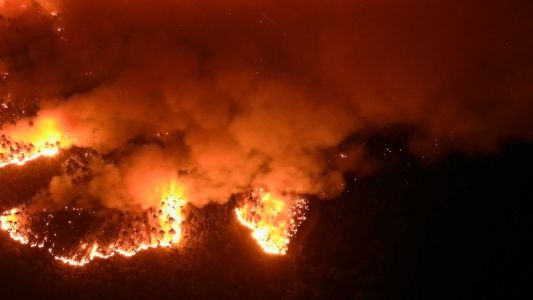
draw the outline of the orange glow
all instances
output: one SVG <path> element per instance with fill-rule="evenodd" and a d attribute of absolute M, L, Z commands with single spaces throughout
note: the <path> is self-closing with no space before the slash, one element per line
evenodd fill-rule
<path fill-rule="evenodd" d="M 296 233 L 299 226 L 305 219 L 305 213 L 307 209 L 307 201 L 302 198 L 284 198 L 276 197 L 261 189 L 252 192 L 252 195 L 240 207 L 235 209 L 236 215 L 239 222 L 243 225 L 252 230 L 252 236 L 266 253 L 278 255 L 282 255 L 286 254 L 291 237 Z"/>
<path fill-rule="evenodd" d="M 23 165 L 28 162 L 43 157 L 49 157 L 54 156 L 59 153 L 60 149 L 70 147 L 75 140 L 67 135 L 60 127 L 59 122 L 54 117 L 45 117 L 36 119 L 35 124 L 10 128 L 2 131 L 0 138 L 0 168 L 10 165 Z"/>
<path fill-rule="evenodd" d="M 128 257 L 132 256 L 143 250 L 159 247 L 169 247 L 178 243 L 181 239 L 181 224 L 184 218 L 181 210 L 186 203 L 183 197 L 183 192 L 175 183 L 171 183 L 162 191 L 160 206 L 147 211 L 154 212 L 144 220 L 131 223 L 131 229 L 121 230 L 122 234 L 112 241 L 105 244 L 98 241 L 83 241 L 70 256 L 56 255 L 53 247 L 49 247 L 48 251 L 55 259 L 72 266 L 82 266 L 90 262 L 95 258 L 108 258 L 117 254 Z M 13 208 L 0 216 L 1 229 L 8 232 L 11 238 L 23 244 L 28 244 L 33 247 L 43 248 L 48 237 L 40 238 L 38 242 L 31 242 L 36 236 L 27 223 L 28 215 L 18 208 Z M 73 209 L 80 211 L 82 209 Z"/>
<path fill-rule="evenodd" d="M 167 247 L 178 242 L 181 238 L 181 224 L 183 221 L 182 208 L 186 203 L 183 196 L 183 190 L 179 189 L 175 183 L 173 183 L 163 192 L 159 218 L 159 226 L 163 232 L 163 235 L 161 239 L 157 241 L 157 246 Z"/>
<path fill-rule="evenodd" d="M 58 5 L 56 0 L 0 0 L 0 14 L 4 14 L 10 17 L 14 15 L 17 15 L 31 7 L 33 4 L 38 4 L 44 14 L 45 13 L 55 17 L 58 13 Z"/>
<path fill-rule="evenodd" d="M 30 243 L 28 237 L 21 228 L 24 227 L 24 219 L 20 218 L 21 213 L 18 208 L 14 208 L 5 212 L 0 218 L 0 228 L 5 231 L 7 231 L 12 239 L 17 241 L 24 245 Z"/>

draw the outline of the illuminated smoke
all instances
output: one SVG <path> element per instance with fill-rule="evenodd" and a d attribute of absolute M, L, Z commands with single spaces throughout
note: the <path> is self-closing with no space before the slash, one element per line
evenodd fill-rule
<path fill-rule="evenodd" d="M 1 149 L 0 165 L 17 164 L 75 146 L 89 148 L 112 159 L 92 161 L 88 166 L 90 178 L 74 185 L 66 174 L 53 177 L 48 191 L 51 196 L 34 200 L 41 207 L 63 207 L 75 200 L 80 207 L 90 206 L 95 198 L 102 207 L 124 211 L 142 211 L 158 205 L 153 192 L 170 180 L 182 184 L 186 201 L 200 207 L 210 202 L 224 203 L 232 196 L 260 186 L 273 195 L 315 195 L 329 199 L 343 191 L 343 171 L 365 167 L 363 143 L 349 146 L 357 150 L 334 162 L 326 156 L 351 137 L 395 125 L 407 127 L 410 150 L 421 155 L 451 150 L 484 151 L 496 149 L 503 141 L 530 141 L 533 135 L 531 113 L 533 67 L 531 38 L 524 32 L 533 32 L 529 15 L 514 11 L 531 11 L 528 1 L 508 3 L 445 1 L 437 3 L 419 0 L 401 1 L 291 1 L 282 5 L 275 1 L 153 1 L 103 1 L 99 0 L 45 1 L 2 0 L 0 4 L 0 100 L 5 107 L 34 100 L 41 109 L 34 115 L 28 111 L 12 118 L 16 124 L 1 124 L 2 142 L 21 145 Z M 52 135 L 39 137 L 42 124 L 53 124 Z"/>

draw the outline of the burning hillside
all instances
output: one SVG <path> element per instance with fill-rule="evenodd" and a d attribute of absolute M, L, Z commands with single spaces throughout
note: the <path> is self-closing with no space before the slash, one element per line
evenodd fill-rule
<path fill-rule="evenodd" d="M 131 189 L 139 189 L 152 197 L 155 192 L 159 202 L 145 198 L 141 199 L 143 205 L 119 209 L 102 207 L 86 209 L 94 190 L 104 179 L 106 184 L 110 179 L 104 176 L 114 176 L 117 163 L 90 149 L 75 148 L 63 165 L 62 174 L 52 178 L 49 192 L 38 194 L 32 201 L 4 212 L 0 217 L 1 229 L 9 233 L 10 237 L 19 243 L 45 249 L 57 260 L 72 266 L 82 266 L 97 258 L 108 258 L 117 254 L 129 257 L 143 250 L 151 248 L 176 246 L 181 240 L 181 224 L 185 217 L 182 211 L 186 204 L 185 191 L 172 171 L 164 172 L 150 161 L 150 167 L 154 166 L 156 171 L 146 169 L 148 176 L 140 173 L 143 166 L 135 165 L 125 180 L 133 180 Z M 254 238 L 267 254 L 286 254 L 289 241 L 305 218 L 306 199 L 293 197 L 274 198 L 262 189 L 255 189 L 236 211 L 237 220 L 252 230 Z M 37 123 L 30 121 L 23 126 L 7 127 L 2 136 L 2 162 L 0 168 L 15 165 L 22 167 L 27 163 L 41 157 L 53 157 L 63 150 L 70 148 L 78 139 L 70 138 L 60 127 L 56 118 L 37 118 Z M 67 241 L 58 240 L 58 235 L 66 235 Z M 147 154 L 143 152 L 141 165 L 147 163 L 144 159 Z M 160 151 L 149 146 L 146 151 Z M 138 176 L 145 176 L 143 181 Z M 134 161 L 125 164 L 139 163 Z"/>
<path fill-rule="evenodd" d="M 299 227 L 306 217 L 307 203 L 304 198 L 292 197 L 284 197 L 284 198 L 273 196 L 269 193 L 259 189 L 250 193 L 243 202 L 241 206 L 235 209 L 236 216 L 241 224 L 252 230 L 252 236 L 263 249 L 266 253 L 282 255 L 286 254 L 291 237 L 296 233 Z"/>
<path fill-rule="evenodd" d="M 95 258 L 108 258 L 117 254 L 125 256 L 131 256 L 142 250 L 159 247 L 169 247 L 178 243 L 181 239 L 182 207 L 186 204 L 173 185 L 162 194 L 160 206 L 156 208 L 151 208 L 139 214 L 107 211 L 90 211 L 86 213 L 84 209 L 67 207 L 59 211 L 51 212 L 44 211 L 30 212 L 28 207 L 20 207 L 11 209 L 0 216 L 1 228 L 9 233 L 11 238 L 23 244 L 46 249 L 56 259 L 64 263 L 75 266 L 85 265 Z M 58 241 L 58 235 L 67 235 L 62 238 L 78 237 L 78 240 L 67 241 L 68 247 Z M 96 228 L 85 228 L 89 220 L 97 224 Z"/>
<path fill-rule="evenodd" d="M 239 195 L 233 218 L 252 232 L 251 236 L 267 254 L 284 255 L 290 252 L 290 242 L 306 219 L 309 198 L 330 199 L 344 192 L 346 172 L 366 173 L 379 167 L 368 156 L 367 138 L 376 131 L 393 126 L 406 128 L 405 151 L 421 157 L 437 157 L 449 151 L 490 152 L 507 140 L 532 141 L 531 121 L 532 78 L 531 37 L 523 32 L 533 28 L 526 14 L 510 18 L 515 9 L 510 5 L 491 3 L 443 3 L 380 1 L 295 1 L 282 5 L 273 1 L 219 1 L 200 3 L 196 1 L 0 0 L 0 172 L 26 167 L 29 162 L 64 154 L 67 158 L 60 172 L 50 177 L 48 186 L 14 207 L 9 207 L 0 217 L 1 227 L 13 240 L 48 251 L 55 259 L 70 265 L 84 265 L 99 257 L 130 256 L 148 248 L 179 247 L 188 242 L 182 237 L 182 227 L 187 221 L 187 207 L 201 208 L 212 203 L 224 205 Z M 494 24 L 496 18 L 507 25 Z"/>

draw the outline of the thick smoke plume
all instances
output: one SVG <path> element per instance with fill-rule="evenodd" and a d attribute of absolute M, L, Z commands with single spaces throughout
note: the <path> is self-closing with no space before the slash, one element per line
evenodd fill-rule
<path fill-rule="evenodd" d="M 55 201 L 61 203 L 82 194 L 88 199 L 99 199 L 108 207 L 149 207 L 154 193 L 166 179 L 184 184 L 188 200 L 199 207 L 210 201 L 225 202 L 234 194 L 259 186 L 280 193 L 307 193 L 330 197 L 342 191 L 342 172 L 363 163 L 356 156 L 349 165 L 329 161 L 325 154 L 351 136 L 393 124 L 411 127 L 411 150 L 422 153 L 434 145 L 436 138 L 442 147 L 470 151 L 492 150 L 507 140 L 530 140 L 533 136 L 532 110 L 533 90 L 533 10 L 529 1 L 326 1 L 302 0 L 288 1 L 168 1 L 126 0 L 24 1 L 2 0 L 0 6 L 0 81 L 2 102 L 38 99 L 40 108 L 36 116 L 3 126 L 2 131 L 24 134 L 29 127 L 38 128 L 40 119 L 52 119 L 71 137 L 73 145 L 91 148 L 113 159 L 90 161 L 91 177 L 81 188 L 74 186 L 63 176 L 54 177 L 49 189 Z"/>

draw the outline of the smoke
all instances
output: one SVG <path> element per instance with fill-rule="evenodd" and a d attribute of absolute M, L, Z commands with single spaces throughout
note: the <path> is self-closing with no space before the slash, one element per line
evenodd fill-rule
<path fill-rule="evenodd" d="M 425 153 L 438 140 L 442 148 L 469 151 L 491 151 L 507 140 L 530 141 L 533 136 L 531 120 L 533 93 L 533 36 L 532 7 L 528 1 L 338 1 L 229 1 L 103 1 L 99 0 L 53 1 L 24 1 L 4 0 L 0 4 L 0 73 L 2 98 L 39 99 L 41 108 L 34 119 L 53 118 L 75 145 L 94 149 L 101 153 L 120 153 L 117 159 L 91 161 L 91 179 L 76 186 L 62 174 L 51 181 L 50 192 L 55 202 L 62 203 L 72 198 L 97 199 L 110 208 L 146 207 L 158 199 L 155 192 L 169 182 L 179 182 L 184 188 L 188 200 L 199 207 L 211 201 L 223 203 L 233 194 L 258 186 L 279 193 L 309 193 L 328 198 L 342 191 L 342 172 L 363 163 L 361 145 L 352 145 L 349 167 L 330 162 L 325 154 L 353 135 L 395 124 L 411 127 L 410 143 L 412 152 Z M 4 126 L 3 131 L 25 132 L 29 123 L 23 120 L 14 125 Z"/>

